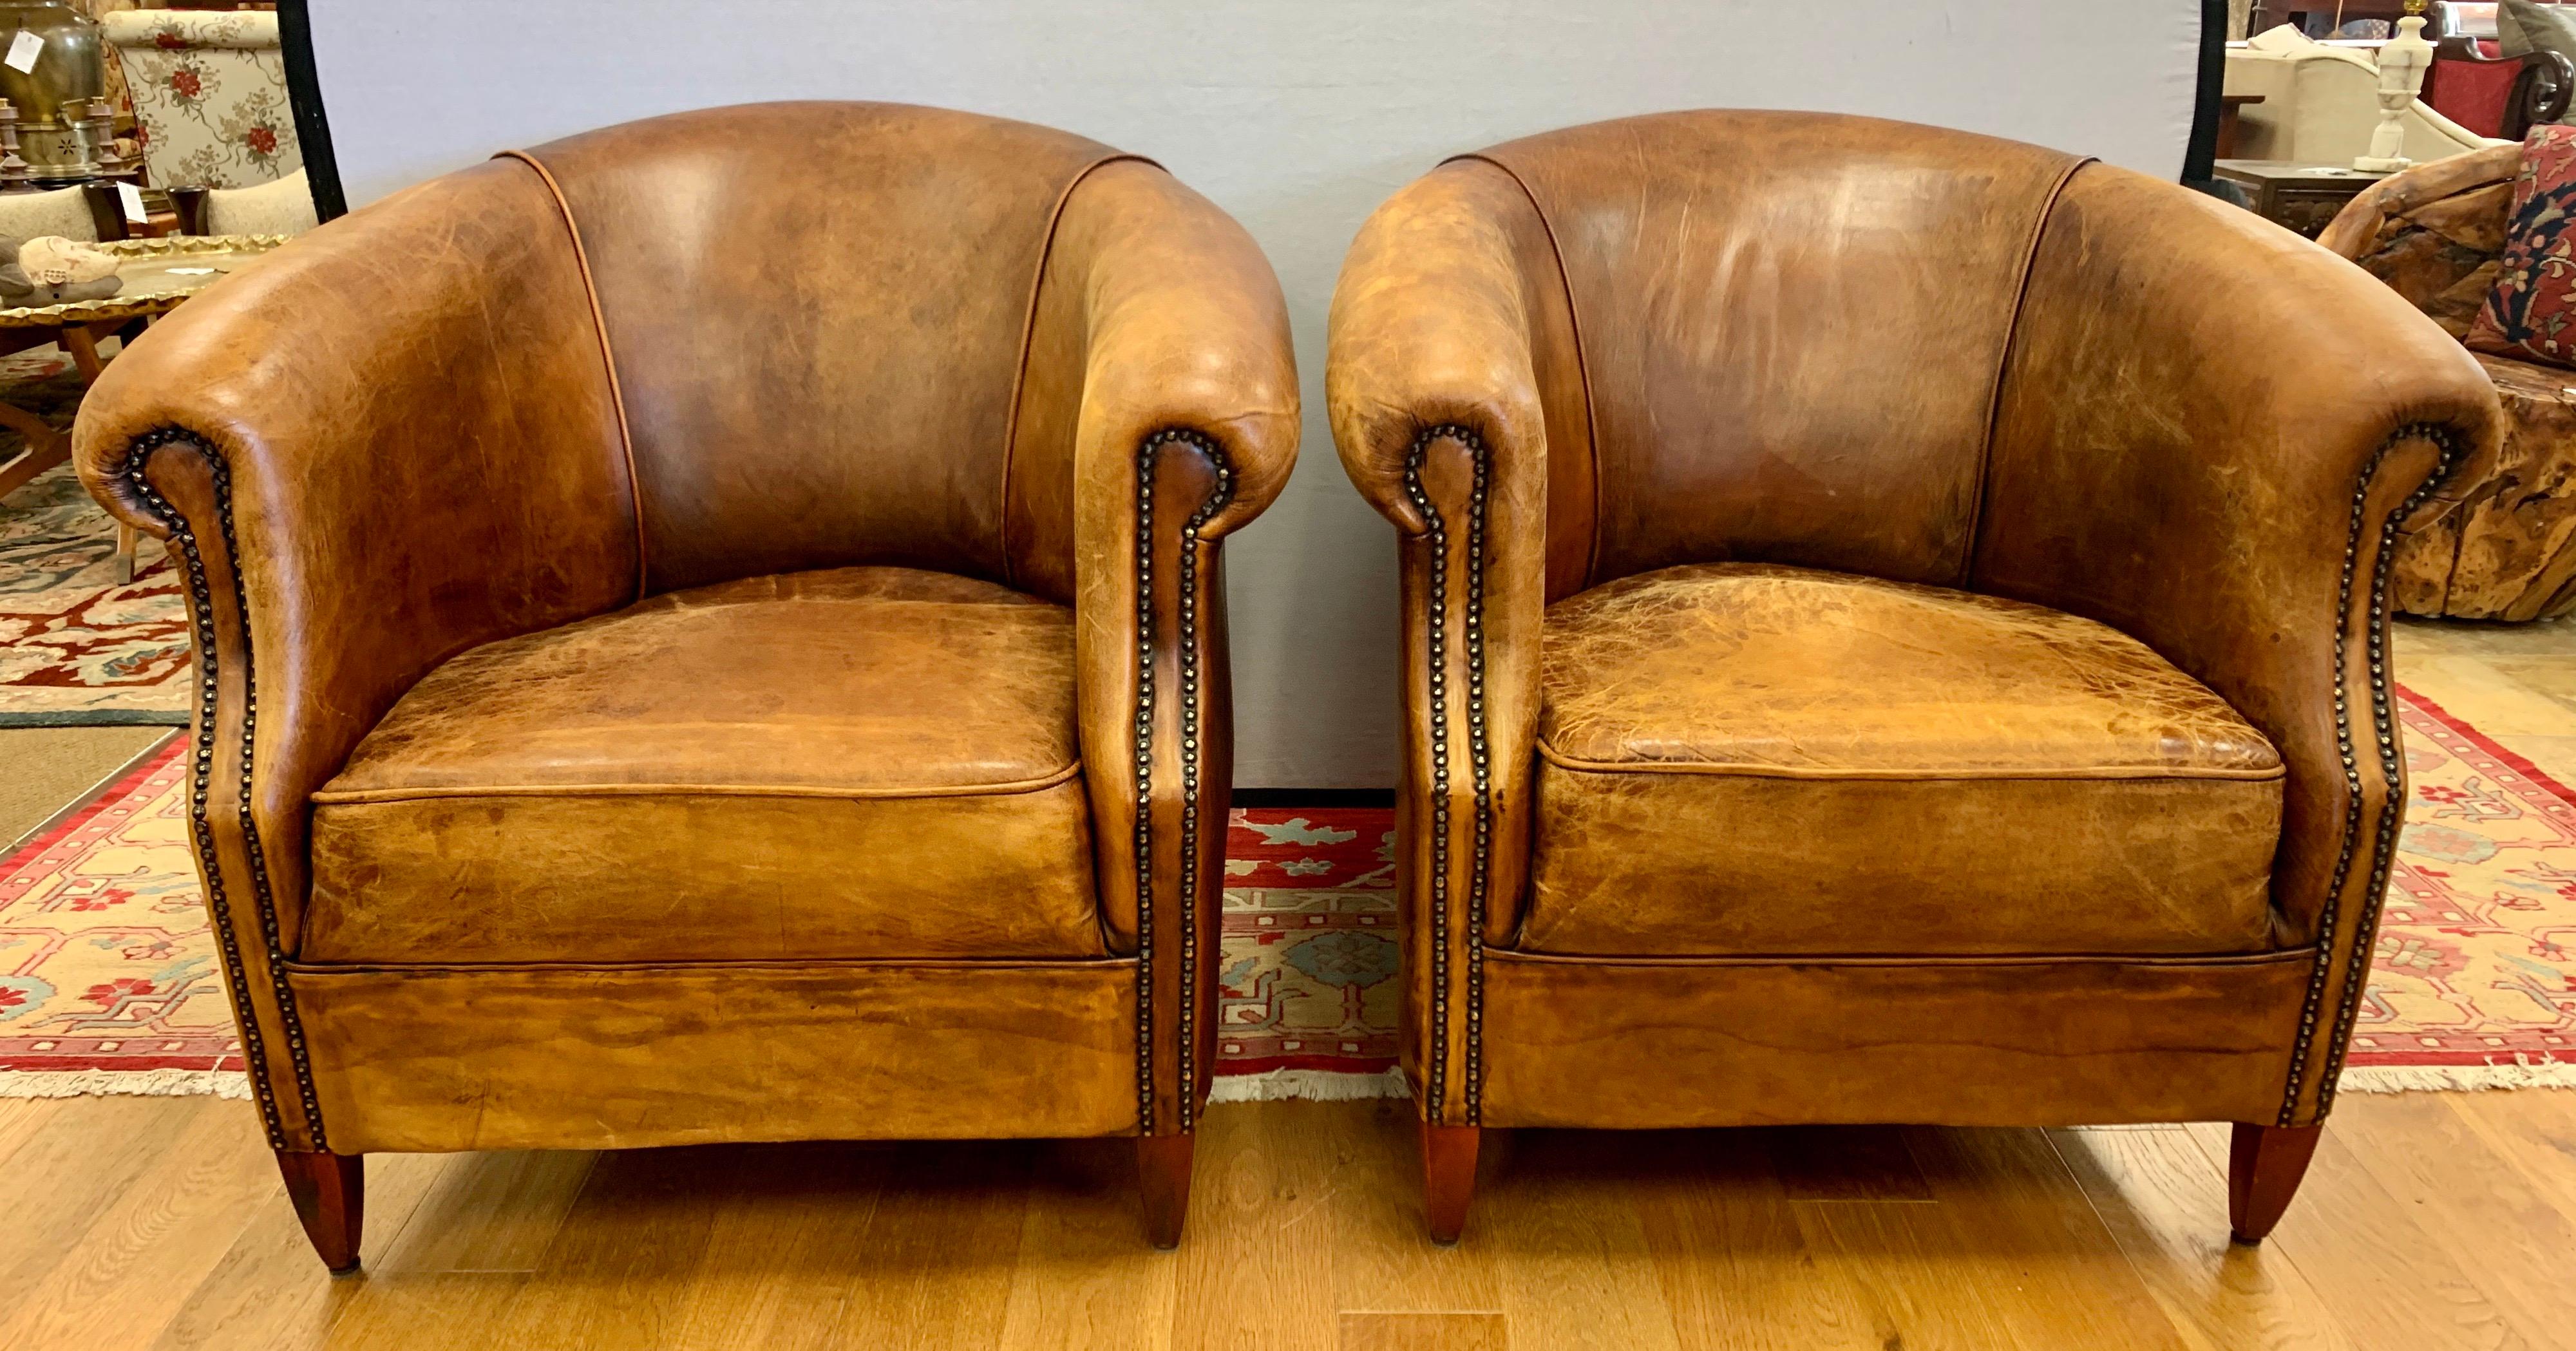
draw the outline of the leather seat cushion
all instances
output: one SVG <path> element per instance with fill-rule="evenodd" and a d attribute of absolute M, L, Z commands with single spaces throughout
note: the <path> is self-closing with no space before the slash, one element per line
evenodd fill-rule
<path fill-rule="evenodd" d="M 2274 945 L 2268 877 L 2280 829 L 2282 763 L 2271 745 L 2216 695 L 2134 640 L 2098 623 L 2031 605 L 1931 587 L 1774 565 L 1686 566 L 1630 577 L 1557 602 L 1545 615 L 1533 875 L 1519 948 L 1566 955 L 1647 956 L 2241 953 Z"/>
<path fill-rule="evenodd" d="M 473 649 L 435 669 L 397 704 L 314 799 L 311 903 L 298 957 L 310 963 L 520 963 L 758 959 L 1092 957 L 1104 955 L 1093 892 L 1089 813 L 1077 755 L 1071 611 L 982 581 L 905 569 L 857 568 L 762 577 L 662 595 L 606 616 Z"/>

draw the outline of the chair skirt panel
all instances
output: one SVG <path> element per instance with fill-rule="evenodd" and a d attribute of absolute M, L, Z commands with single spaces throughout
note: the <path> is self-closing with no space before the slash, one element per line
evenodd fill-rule
<path fill-rule="evenodd" d="M 1129 958 L 1045 963 L 765 963 L 610 966 L 298 968 L 289 974 L 312 1056 L 313 1080 L 335 1152 L 641 1147 L 721 1142 L 857 1139 L 1078 1137 L 1132 1133 L 1138 1127 L 1137 968 Z"/>
<path fill-rule="evenodd" d="M 2206 1120 L 2270 1121 L 2278 1113 L 2315 953 L 2305 948 L 2235 959 L 1850 961 L 1626 961 L 1489 953 L 1484 968 L 1481 1123 L 1486 1126 L 1650 1128 L 1785 1124 L 2067 1125 Z"/>

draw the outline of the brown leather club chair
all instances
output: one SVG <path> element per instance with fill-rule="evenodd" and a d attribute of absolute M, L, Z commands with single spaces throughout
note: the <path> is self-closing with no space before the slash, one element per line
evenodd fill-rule
<path fill-rule="evenodd" d="M 1421 1105 L 1432 1234 L 1453 1239 L 1465 1220 L 1481 1127 L 1691 1127 L 1780 1123 L 2051 1124 L 2233 1120 L 2233 1227 L 2258 1240 L 2286 1206 L 2332 1102 L 2405 791 L 2384 660 L 2389 560 L 2495 453 L 2496 398 L 2459 346 L 2367 274 L 2249 213 L 2141 175 L 2028 145 L 1882 121 L 1785 113 L 1693 112 L 1564 129 L 1450 161 L 1381 207 L 1352 246 L 1333 305 L 1328 394 L 1344 466 L 1400 535 L 1404 705 L 1398 860 L 1408 957 L 1404 1064 Z"/>
<path fill-rule="evenodd" d="M 171 540 L 185 570 L 200 665 L 192 828 L 260 1111 L 310 1238 L 333 1270 L 356 1264 L 363 1153 L 867 1138 L 1137 1136 L 1151 1239 L 1176 1243 L 1187 1203 L 1191 1130 L 1206 1087 L 1231 738 L 1219 541 L 1271 502 L 1294 462 L 1298 400 L 1281 294 L 1263 256 L 1237 224 L 1151 163 L 1042 127 L 894 104 L 776 104 L 676 115 L 574 137 L 431 181 L 320 229 L 187 304 L 108 368 L 77 424 L 80 473 L 120 518 Z"/>

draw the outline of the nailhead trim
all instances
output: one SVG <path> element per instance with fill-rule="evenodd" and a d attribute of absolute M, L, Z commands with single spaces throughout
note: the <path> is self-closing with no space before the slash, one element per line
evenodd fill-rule
<path fill-rule="evenodd" d="M 2432 442 L 2440 454 L 2435 468 L 2382 524 L 2374 565 L 2366 627 L 2370 694 L 2377 751 L 2389 798 L 2378 820 L 2366 894 L 2319 1087 L 2318 1120 L 2330 1110 L 2363 989 L 2403 810 L 2398 738 L 2388 692 L 2386 634 L 2389 609 L 2387 586 L 2400 527 L 2446 478 L 2463 451 L 2454 429 L 2442 424 L 2416 423 L 2399 427 L 2373 452 L 2356 485 L 2338 593 L 2335 625 L 2333 697 L 2338 745 L 2348 796 L 2343 840 L 2320 922 L 2317 955 L 2292 1057 L 2287 1090 L 2277 1125 L 2293 1126 L 2334 958 L 2339 911 L 2361 832 L 2362 780 L 2354 743 L 2348 687 L 2348 618 L 2371 484 L 2384 460 L 2398 444 L 2415 438 Z"/>
<path fill-rule="evenodd" d="M 187 569 L 197 659 L 199 704 L 190 797 L 193 835 L 249 1069 L 248 1077 L 273 1151 L 289 1148 L 268 1077 L 268 1062 L 209 825 L 212 759 L 219 694 L 219 663 L 209 581 L 199 541 L 187 520 L 149 483 L 146 471 L 151 454 L 164 446 L 181 445 L 198 452 L 210 469 L 223 548 L 233 564 L 233 600 L 244 625 L 240 632 L 244 697 L 238 815 L 254 886 L 254 903 L 285 1037 L 314 1151 L 328 1149 L 308 1052 L 287 975 L 276 905 L 252 808 L 253 762 L 256 727 L 255 670 L 247 627 L 247 597 L 238 562 L 227 460 L 205 438 L 168 426 L 134 439 L 122 463 L 120 472 L 180 550 Z"/>
<path fill-rule="evenodd" d="M 1154 945 L 1152 787 L 1155 620 L 1153 597 L 1154 471 L 1163 446 L 1185 444 L 1205 455 L 1216 471 L 1216 487 L 1183 526 L 1178 557 L 1178 615 L 1181 692 L 1180 744 L 1182 804 L 1178 895 L 1181 946 L 1178 1045 L 1178 1132 L 1189 1133 L 1195 1122 L 1195 1041 L 1197 1026 L 1199 824 L 1201 789 L 1201 694 L 1199 678 L 1202 632 L 1198 600 L 1200 530 L 1234 498 L 1235 478 L 1230 463 L 1215 439 L 1187 429 L 1166 429 L 1146 438 L 1137 457 L 1136 575 L 1138 688 L 1134 731 L 1136 774 L 1135 861 L 1137 872 L 1139 998 L 1137 1037 L 1139 1117 L 1143 1132 L 1151 1135 L 1156 1124 L 1153 1073 Z"/>
<path fill-rule="evenodd" d="M 1492 827 L 1491 766 L 1486 724 L 1483 619 L 1490 452 L 1476 431 L 1454 423 L 1424 429 L 1409 448 L 1404 467 L 1404 490 L 1427 524 L 1425 537 L 1431 553 L 1427 666 L 1432 758 L 1432 850 L 1431 873 L 1432 1043 L 1428 1069 L 1428 1118 L 1437 1125 L 1445 1116 L 1449 1032 L 1449 738 L 1447 678 L 1447 524 L 1421 484 L 1421 467 L 1430 443 L 1443 437 L 1461 442 L 1473 456 L 1473 482 L 1468 511 L 1468 572 L 1463 620 L 1466 632 L 1468 689 L 1467 711 L 1476 811 L 1468 906 L 1464 1125 L 1481 1122 L 1483 964 Z"/>

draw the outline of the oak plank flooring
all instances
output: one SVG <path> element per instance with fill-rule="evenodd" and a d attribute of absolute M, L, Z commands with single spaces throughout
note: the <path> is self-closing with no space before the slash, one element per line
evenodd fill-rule
<path fill-rule="evenodd" d="M 1157 1253 L 1141 1242 L 1142 1222 L 1132 1147 L 1124 1140 L 1050 1142 L 1040 1147 L 1029 1171 L 1029 1193 L 998 1346 L 1006 1351 L 1041 1351 L 1044 1347 L 1170 1347 L 1181 1261 L 1177 1253 Z M 1204 1216 L 1193 1216 L 1193 1227 L 1204 1224 Z"/>
<path fill-rule="evenodd" d="M 1419 1180 L 1420 1158 L 1410 1102 L 1379 1101 L 1356 1104 L 1320 1118 L 1337 1187 L 1330 1295 L 1335 1309 L 1356 1313 L 1424 1315 L 1425 1319 L 1389 1321 L 1387 1328 L 1410 1328 L 1408 1332 L 1360 1330 L 1345 1317 L 1340 1336 L 1346 1345 L 1356 1336 L 1422 1336 L 1421 1329 L 1441 1326 L 1429 1317 L 1455 1315 L 1470 1321 L 1502 1313 L 1501 1293 L 1486 1245 L 1473 1239 L 1477 1218 L 1471 1214 L 1469 1239 L 1446 1249 L 1423 1240 L 1426 1212 Z M 1486 1150 L 1484 1175 L 1495 1174 L 1493 1151 Z"/>
<path fill-rule="evenodd" d="M 2547 1192 L 2533 1189 L 2509 1160 L 2484 1148 L 2452 1102 L 2431 1095 L 2396 1095 L 2374 1105 L 2374 1114 L 2394 1129 L 2353 1134 L 2341 1142 L 2442 1248 L 2455 1252 L 2473 1248 L 2481 1258 L 2470 1275 L 2479 1290 L 2539 1345 L 2576 1332 L 2576 1219 Z"/>
<path fill-rule="evenodd" d="M 1929 1201 L 1928 1186 L 1896 1131 L 1765 1130 L 1643 1133 L 1632 1141 L 1652 1167 L 1634 1198 L 1678 1340 L 1685 1346 L 1711 1344 L 1751 1351 L 1875 1351 L 1889 1342 L 1854 1274 L 1824 1261 L 1801 1226 L 1792 1200 Z"/>
<path fill-rule="evenodd" d="M 2576 1091 L 2343 1097 L 2304 1189 L 2271 1242 L 2249 1250 L 2225 1241 L 2224 1125 L 2084 1130 L 1526 1132 L 1498 1156 L 1461 1245 L 1441 1250 L 1422 1240 L 1408 1108 L 1386 1103 L 1266 1103 L 1215 1107 L 1205 1118 L 1191 1229 L 1177 1254 L 1145 1247 L 1126 1142 L 763 1146 L 638 1152 L 372 1157 L 365 1273 L 333 1281 L 305 1248 L 247 1104 L 203 1098 L 37 1100 L 0 1114 L 18 1140 L 0 1159 L 9 1206 L 0 1229 L 0 1344 L 27 1351 L 151 1348 L 719 1347 L 1487 1347 L 1860 1348 L 2176 1347 L 2199 1351 L 2350 1351 L 2576 1347 L 2566 1263 L 2576 1214 Z"/>
<path fill-rule="evenodd" d="M 2183 1128 L 2050 1130 L 2047 1136 L 2174 1329 L 2194 1351 L 2352 1351 L 2354 1344 L 2304 1274 L 2287 1261 L 2268 1260 L 2266 1250 L 2235 1245 L 2229 1238 L 2226 1196 L 2211 1184 L 2211 1161 Z"/>
<path fill-rule="evenodd" d="M 2381 1103 L 2349 1098 L 2339 1102 L 2296 1199 L 2268 1242 L 2324 1292 L 2334 1315 L 2358 1345 L 2419 1348 L 2423 1351 L 2475 1348 L 2479 1351 L 2520 1351 L 2565 1345 L 2556 1335 L 2530 1339 L 2481 1287 L 2472 1271 L 2486 1256 L 2445 1246 L 2423 1228 L 2416 1214 L 2369 1173 L 2344 1139 L 2355 1116 L 2379 1126 L 2389 1117 Z M 2225 1166 L 2229 1128 L 2195 1124 L 2189 1131 L 2214 1169 Z"/>
<path fill-rule="evenodd" d="M 1500 1312 L 1343 1312 L 1339 1317 L 1338 1351 L 1506 1351 L 1510 1344 L 1507 1320 Z"/>
<path fill-rule="evenodd" d="M 352 1300 L 372 1282 L 306 1279 L 318 1263 L 273 1169 L 266 1190 L 250 1204 L 246 1225 L 222 1259 L 207 1273 L 150 1345 L 153 1351 L 190 1351 L 219 1346 L 302 1346 L 318 1344 Z M 450 1161 L 436 1155 L 385 1155 L 368 1159 L 367 1202 L 360 1261 L 378 1273 L 387 1269 L 393 1248 L 435 1183 L 449 1171 Z"/>
<path fill-rule="evenodd" d="M 363 1257 L 373 1274 L 534 1273 L 584 1187 L 599 1156 L 589 1151 L 513 1151 L 454 1156 L 390 1156 L 428 1159 L 437 1170 L 413 1206 L 415 1223 L 389 1234 L 382 1259 Z M 367 1241 L 376 1235 L 379 1156 L 368 1160 Z"/>
<path fill-rule="evenodd" d="M 192 1289 L 220 1262 L 256 1202 L 283 1188 L 272 1160 L 264 1160 L 259 1126 L 250 1112 L 219 1110 L 228 1104 L 212 1102 L 182 1116 L 183 1129 L 121 1192 L 94 1211 L 60 1261 L 9 1305 L 0 1305 L 0 1347 L 64 1344 L 131 1345 L 146 1342 L 177 1313 Z"/>
<path fill-rule="evenodd" d="M 1514 1342 L 1528 1346 L 1676 1351 L 1682 1345 L 1633 1195 L 1655 1165 L 1621 1135 L 1594 1132 L 1534 1131 L 1518 1134 L 1508 1164 L 1482 1180 L 1460 1247 L 1474 1246 L 1492 1264 Z"/>
<path fill-rule="evenodd" d="M 0 1164 L 0 1182 L 9 1192 L 7 1223 L 0 1231 L 0 1309 L 23 1317 L 31 1296 L 58 1267 L 84 1259 L 90 1246 L 83 1238 L 94 1217 L 112 1207 L 137 1180 L 165 1163 L 173 1147 L 192 1124 L 229 1106 L 236 1115 L 249 1112 L 248 1105 L 206 1098 L 136 1098 L 31 1100 L 33 1127 Z"/>
<path fill-rule="evenodd" d="M 702 1256 L 709 1250 L 717 1207 L 738 1191 L 739 1173 L 752 1164 L 743 1151 L 694 1148 L 609 1153 L 601 1156 L 539 1262 L 539 1272 L 555 1279 L 526 1281 L 491 1331 L 496 1346 L 540 1345 L 592 1351 L 675 1344 L 678 1316 L 694 1287 Z"/>
<path fill-rule="evenodd" d="M 842 1272 L 847 1291 L 825 1346 L 905 1347 L 988 1346 L 997 1343 L 1006 1318 L 1012 1273 L 1024 1224 L 1035 1145 L 943 1143 L 935 1145 L 879 1146 L 874 1153 L 876 1198 L 867 1223 L 840 1254 L 817 1254 Z"/>
<path fill-rule="evenodd" d="M 1331 1351 L 1339 1337 L 1333 1286 L 1335 1243 L 1346 1208 L 1329 1145 L 1331 1111 L 1276 1110 L 1329 1104 L 1250 1104 L 1209 1110 L 1199 1124 L 1192 1204 L 1178 1258 L 1172 1344 L 1176 1348 L 1256 1346 L 1279 1351 Z"/>
<path fill-rule="evenodd" d="M 2576 1112 L 2563 1109 L 2567 1094 L 2513 1092 L 2443 1096 L 2483 1145 L 2511 1164 L 2535 1192 L 2549 1197 L 2564 1212 L 2576 1215 Z"/>

